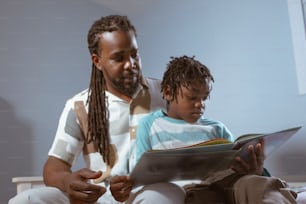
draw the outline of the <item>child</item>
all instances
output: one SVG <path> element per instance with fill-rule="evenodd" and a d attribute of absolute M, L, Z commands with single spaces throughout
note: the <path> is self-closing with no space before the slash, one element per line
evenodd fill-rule
<path fill-rule="evenodd" d="M 137 150 L 136 160 L 138 160 L 144 152 L 149 150 L 177 148 L 194 144 L 204 141 L 216 138 L 224 138 L 233 141 L 233 136 L 223 123 L 202 117 L 205 107 L 205 101 L 209 97 L 214 79 L 207 67 L 192 57 L 183 56 L 181 57 L 173 57 L 168 65 L 161 84 L 161 91 L 167 102 L 167 112 L 160 110 L 152 113 L 141 120 L 138 127 L 136 140 Z M 254 147 L 249 147 L 248 149 L 251 159 L 247 162 L 238 157 L 234 166 L 230 169 L 222 173 L 220 177 L 209 178 L 204 181 L 205 185 L 192 185 L 186 188 L 185 203 L 203 203 L 204 200 L 207 203 L 249 203 L 250 198 L 253 203 L 289 203 L 295 203 L 294 197 L 288 192 L 285 196 L 277 190 L 275 192 L 270 189 L 263 191 L 265 184 L 270 183 L 262 176 L 264 173 L 263 162 L 264 158 L 263 141 Z M 183 187 L 187 183 L 177 182 L 173 182 Z M 254 190 L 254 183 L 258 184 L 259 190 Z M 238 183 L 245 191 L 240 193 Z M 198 195 L 190 194 L 194 192 L 199 192 Z M 281 182 L 279 188 L 284 187 Z M 253 186 L 247 185 L 251 182 Z M 273 183 L 278 182 L 273 180 Z"/>
<path fill-rule="evenodd" d="M 168 65 L 168 69 L 164 74 L 161 86 L 161 91 L 167 102 L 167 113 L 161 110 L 154 112 L 139 123 L 137 134 L 137 161 L 144 152 L 153 149 L 164 149 L 177 148 L 194 144 L 216 138 L 224 138 L 232 141 L 233 137 L 229 130 L 220 122 L 207 119 L 202 117 L 205 107 L 205 100 L 209 97 L 214 79 L 208 68 L 193 58 L 183 56 L 178 58 L 173 58 Z"/>

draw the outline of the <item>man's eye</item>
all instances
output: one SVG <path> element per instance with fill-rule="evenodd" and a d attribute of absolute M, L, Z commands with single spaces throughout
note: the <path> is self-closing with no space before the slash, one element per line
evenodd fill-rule
<path fill-rule="evenodd" d="M 139 55 L 138 52 L 134 52 L 136 53 L 132 53 L 131 56 L 133 58 L 137 60 L 139 59 Z"/>
<path fill-rule="evenodd" d="M 123 61 L 124 57 L 120 55 L 121 56 L 117 56 L 113 59 L 118 62 L 119 62 Z"/>

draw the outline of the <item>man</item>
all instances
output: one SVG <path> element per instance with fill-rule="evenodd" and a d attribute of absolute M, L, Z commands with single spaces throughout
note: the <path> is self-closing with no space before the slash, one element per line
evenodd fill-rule
<path fill-rule="evenodd" d="M 88 47 L 91 55 L 92 65 L 92 71 L 89 89 L 81 92 L 68 100 L 60 118 L 58 127 L 54 141 L 49 152 L 49 156 L 45 164 L 43 174 L 45 183 L 48 187 L 26 191 L 11 199 L 10 203 L 81 203 L 113 203 L 126 201 L 130 195 L 132 183 L 127 176 L 135 161 L 134 146 L 137 126 L 139 119 L 156 109 L 164 108 L 165 104 L 160 93 L 160 81 L 143 77 L 141 71 L 141 64 L 136 37 L 136 30 L 126 16 L 112 15 L 97 20 L 91 27 L 88 33 Z M 161 186 L 155 184 L 138 193 L 128 202 L 163 203 L 178 203 L 183 200 L 184 192 L 172 184 L 165 184 Z M 70 169 L 82 151 L 86 164 L 86 168 L 74 172 Z M 168 194 L 175 195 L 172 199 Z M 155 192 L 156 188 L 161 192 Z M 162 186 L 165 190 L 161 190 Z"/>

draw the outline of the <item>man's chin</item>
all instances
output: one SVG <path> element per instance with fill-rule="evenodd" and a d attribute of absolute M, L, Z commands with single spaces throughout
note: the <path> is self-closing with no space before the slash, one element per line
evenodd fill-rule
<path fill-rule="evenodd" d="M 123 94 L 129 96 L 133 96 L 137 90 L 139 85 L 138 81 L 132 81 L 134 82 L 125 83 L 123 82 L 119 84 L 118 82 L 115 86 L 117 90 L 118 91 Z"/>
<path fill-rule="evenodd" d="M 121 92 L 125 94 L 125 95 L 132 96 L 134 95 L 137 89 L 138 88 L 134 86 L 130 87 L 132 86 L 125 86 L 125 87 L 121 89 Z"/>

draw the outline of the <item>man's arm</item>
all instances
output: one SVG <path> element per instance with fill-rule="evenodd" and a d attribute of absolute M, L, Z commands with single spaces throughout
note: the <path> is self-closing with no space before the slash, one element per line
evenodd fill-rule
<path fill-rule="evenodd" d="M 43 173 L 44 181 L 46 185 L 58 188 L 63 191 L 68 195 L 70 202 L 75 204 L 78 203 L 92 203 L 97 201 L 100 196 L 106 192 L 105 188 L 97 185 L 91 184 L 87 181 L 90 179 L 94 179 L 99 178 L 102 174 L 102 172 L 95 172 L 85 168 L 74 172 L 71 171 L 71 166 L 65 162 L 57 158 L 50 156 L 47 160 L 45 164 Z"/>
<path fill-rule="evenodd" d="M 71 166 L 68 164 L 54 157 L 50 156 L 47 160 L 44 166 L 44 169 L 43 174 L 44 182 L 47 186 L 51 186 L 56 187 L 65 192 L 66 192 L 65 180 L 71 173 Z"/>

